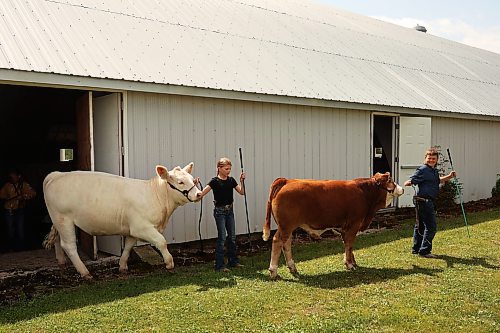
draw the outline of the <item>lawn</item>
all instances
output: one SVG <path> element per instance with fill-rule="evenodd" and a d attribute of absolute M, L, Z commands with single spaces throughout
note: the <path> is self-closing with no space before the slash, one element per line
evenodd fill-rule
<path fill-rule="evenodd" d="M 500 332 L 500 239 L 500 208 L 468 215 L 472 238 L 468 238 L 461 218 L 438 219 L 439 230 L 434 245 L 438 259 L 424 259 L 410 254 L 412 220 L 402 221 L 400 228 L 359 236 L 355 245 L 355 253 L 360 269 L 346 272 L 342 263 L 343 246 L 337 239 L 293 246 L 294 255 L 301 277 L 295 279 L 283 265 L 279 270 L 283 280 L 269 282 L 267 270 L 269 253 L 254 255 L 253 262 L 248 258 L 243 258 L 244 267 L 227 274 L 213 272 L 210 264 L 176 269 L 175 273 L 160 272 L 144 277 L 136 277 L 105 282 L 82 283 L 79 287 L 66 289 L 9 307 L 0 308 L 0 332 L 263 332 Z"/>

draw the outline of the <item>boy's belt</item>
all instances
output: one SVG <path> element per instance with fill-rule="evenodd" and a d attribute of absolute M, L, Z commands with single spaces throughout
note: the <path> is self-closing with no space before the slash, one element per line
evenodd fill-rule
<path fill-rule="evenodd" d="M 413 197 L 415 201 L 424 202 L 433 202 L 433 199 L 425 197 L 415 196 Z"/>
<path fill-rule="evenodd" d="M 231 210 L 233 208 L 233 204 L 229 204 L 227 205 L 217 206 L 216 204 L 215 208 L 225 210 Z"/>

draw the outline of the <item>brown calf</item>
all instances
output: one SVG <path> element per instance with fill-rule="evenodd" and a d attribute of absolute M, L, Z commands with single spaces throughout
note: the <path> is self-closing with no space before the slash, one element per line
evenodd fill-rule
<path fill-rule="evenodd" d="M 368 228 L 376 212 L 380 209 L 389 205 L 394 198 L 404 193 L 402 187 L 392 181 L 389 173 L 382 174 L 378 173 L 370 178 L 359 178 L 347 181 L 331 180 L 310 180 L 278 178 L 271 185 L 267 207 L 266 218 L 263 230 L 263 240 L 268 241 L 270 234 L 270 218 L 272 214 L 278 226 L 273 238 L 271 259 L 269 269 L 271 278 L 276 279 L 280 254 L 283 249 L 287 265 L 292 274 L 297 274 L 297 270 L 293 260 L 291 250 L 292 232 L 299 227 L 305 230 L 314 236 L 318 237 L 326 230 L 333 229 L 341 233 L 345 248 L 344 262 L 348 270 L 353 269 L 357 266 L 352 249 L 357 233 Z"/>

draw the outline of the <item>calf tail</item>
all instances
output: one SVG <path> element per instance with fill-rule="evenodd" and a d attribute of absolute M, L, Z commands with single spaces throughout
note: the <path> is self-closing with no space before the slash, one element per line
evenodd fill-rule
<path fill-rule="evenodd" d="M 58 231 L 52 225 L 51 231 L 47 235 L 44 240 L 42 244 L 43 247 L 48 250 L 49 249 L 53 248 L 58 235 Z"/>
<path fill-rule="evenodd" d="M 267 205 L 265 222 L 263 228 L 263 233 L 262 237 L 264 241 L 268 240 L 270 236 L 270 228 L 272 209 L 272 202 L 273 200 L 281 189 L 287 183 L 287 179 L 285 178 L 277 178 L 272 184 L 270 188 L 270 191 L 268 200 Z"/>

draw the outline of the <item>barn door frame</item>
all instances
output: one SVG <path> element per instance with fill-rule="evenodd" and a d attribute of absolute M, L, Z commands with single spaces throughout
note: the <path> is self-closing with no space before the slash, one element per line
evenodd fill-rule
<path fill-rule="evenodd" d="M 378 158 L 379 158 L 375 148 L 381 148 L 375 146 L 375 135 L 383 129 L 377 128 L 379 123 L 376 119 L 382 119 L 382 117 L 386 118 L 385 122 L 390 128 L 390 133 L 385 134 L 386 139 L 390 138 L 391 143 L 385 146 L 390 146 L 390 157 L 389 166 L 392 179 L 398 179 L 399 175 L 399 119 L 400 115 L 395 113 L 379 112 L 372 112 L 371 116 L 370 137 L 370 174 L 372 175 L 378 171 L 375 165 Z M 393 208 L 397 206 L 397 197 L 388 208 Z"/>
<path fill-rule="evenodd" d="M 92 171 L 94 170 L 94 154 L 93 131 L 92 108 L 92 91 L 87 91 L 76 100 L 76 116 L 77 138 L 77 170 Z M 91 258 L 93 260 L 97 260 L 97 246 L 96 237 L 89 234 L 78 228 L 78 241 L 81 251 Z"/>
<path fill-rule="evenodd" d="M 94 171 L 109 173 L 124 176 L 124 162 L 123 117 L 123 105 L 124 101 L 122 92 L 110 92 L 102 95 L 93 97 L 92 111 L 93 117 L 94 167 Z M 124 240 L 122 236 L 116 235 L 109 235 L 105 236 L 96 236 L 97 250 L 114 255 L 120 256 L 124 246 Z"/>

